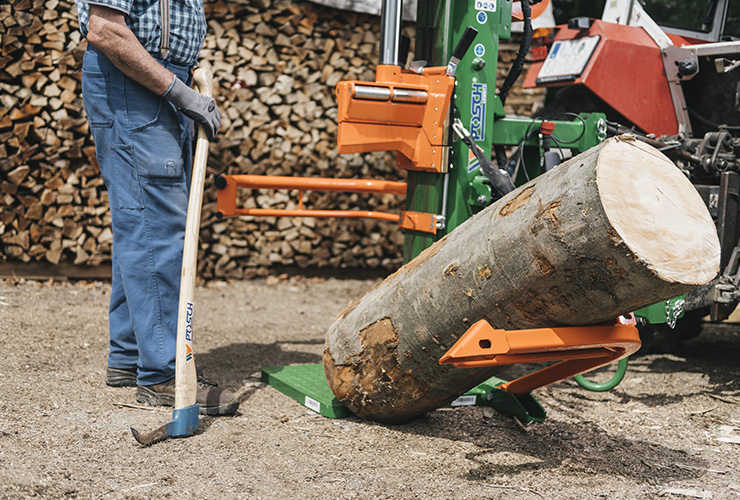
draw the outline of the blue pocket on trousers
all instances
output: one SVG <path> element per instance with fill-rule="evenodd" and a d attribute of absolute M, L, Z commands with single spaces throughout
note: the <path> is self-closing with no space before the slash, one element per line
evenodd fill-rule
<path fill-rule="evenodd" d="M 135 153 L 137 173 L 141 181 L 178 183 L 185 181 L 183 149 L 181 135 L 181 121 L 179 113 L 172 104 L 163 100 L 157 119 L 144 128 L 132 131 L 131 135 Z"/>
<path fill-rule="evenodd" d="M 126 112 L 129 129 L 133 132 L 142 130 L 149 126 L 153 125 L 158 119 L 162 105 L 163 99 L 156 94 L 130 79 L 125 79 L 126 105 Z"/>
<path fill-rule="evenodd" d="M 110 88 L 108 76 L 103 73 L 95 73 L 82 70 L 82 93 L 84 106 L 91 128 L 110 128 L 113 124 L 113 113 L 109 103 Z"/>

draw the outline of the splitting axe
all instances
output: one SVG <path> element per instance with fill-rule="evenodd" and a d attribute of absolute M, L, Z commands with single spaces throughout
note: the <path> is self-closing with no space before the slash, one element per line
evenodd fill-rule
<path fill-rule="evenodd" d="M 148 433 L 140 433 L 132 427 L 131 430 L 134 437 L 140 444 L 147 446 L 171 437 L 187 437 L 199 429 L 199 406 L 196 402 L 197 380 L 193 349 L 193 323 L 195 280 L 199 229 L 209 145 L 208 139 L 203 126 L 199 126 L 189 195 L 183 253 L 178 312 L 176 349 L 175 392 L 175 403 L 172 421 Z M 194 81 L 199 91 L 208 97 L 212 97 L 212 73 L 210 69 L 201 67 L 194 72 Z"/>

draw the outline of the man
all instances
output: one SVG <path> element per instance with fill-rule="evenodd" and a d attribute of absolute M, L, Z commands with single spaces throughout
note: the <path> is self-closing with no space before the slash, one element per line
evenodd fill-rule
<path fill-rule="evenodd" d="M 113 230 L 112 285 L 109 315 L 110 342 L 106 382 L 109 386 L 137 386 L 138 402 L 159 405 L 174 405 L 175 384 L 174 379 L 177 316 L 181 266 L 192 159 L 192 119 L 203 126 L 212 140 L 220 125 L 220 113 L 213 100 L 191 89 L 192 72 L 206 32 L 206 23 L 201 0 L 76 0 L 81 32 L 89 40 L 82 67 L 83 100 L 95 143 L 98 163 L 108 191 Z M 212 415 L 233 414 L 240 405 L 233 393 L 199 380 L 197 395 L 201 413 Z"/>

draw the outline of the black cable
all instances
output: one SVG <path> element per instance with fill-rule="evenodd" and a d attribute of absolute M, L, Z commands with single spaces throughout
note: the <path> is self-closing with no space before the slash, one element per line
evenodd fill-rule
<path fill-rule="evenodd" d="M 558 149 L 560 153 L 561 161 L 565 159 L 565 156 L 563 151 L 562 144 L 568 144 L 562 142 L 555 137 L 556 136 L 551 136 L 551 139 L 555 142 Z"/>
<path fill-rule="evenodd" d="M 521 4 L 524 26 L 523 38 L 519 50 L 515 59 L 499 92 L 499 96 L 502 106 L 504 105 L 509 91 L 523 71 L 525 58 L 530 49 L 533 36 L 533 31 L 531 23 L 531 15 L 530 0 L 521 0 Z"/>
<path fill-rule="evenodd" d="M 524 159 L 524 154 L 523 146 L 524 148 L 525 139 L 523 139 L 519 146 L 520 150 L 519 157 L 519 163 L 521 166 L 525 176 L 527 183 L 531 180 L 528 174 L 528 173 Z"/>
<path fill-rule="evenodd" d="M 530 122 L 527 128 L 524 136 L 518 147 L 519 153 L 519 162 L 522 166 L 525 177 L 528 183 L 531 180 L 528 174 L 524 158 L 524 145 L 526 141 L 530 139 L 530 133 L 535 133 L 539 132 L 539 129 L 532 131 L 531 130 L 532 125 L 543 118 L 538 117 L 534 117 Z"/>
<path fill-rule="evenodd" d="M 730 130 L 740 130 L 740 126 L 734 126 L 716 123 L 708 119 L 701 115 L 691 108 L 687 108 L 690 115 L 703 124 L 708 127 L 713 128 L 717 130 L 725 129 Z"/>

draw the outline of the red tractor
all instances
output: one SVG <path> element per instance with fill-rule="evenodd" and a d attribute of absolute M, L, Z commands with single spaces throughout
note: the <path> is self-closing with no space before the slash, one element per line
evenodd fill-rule
<path fill-rule="evenodd" d="M 712 321 L 726 319 L 740 300 L 740 257 L 738 212 L 740 208 L 740 26 L 740 2 L 728 0 L 704 0 L 693 2 L 670 0 L 608 0 L 600 18 L 569 17 L 578 2 L 563 0 L 555 3 L 555 14 L 568 22 L 555 28 L 552 43 L 546 56 L 533 64 L 525 79 L 524 87 L 548 87 L 548 101 L 541 114 L 546 118 L 569 112 L 601 112 L 607 114 L 608 134 L 629 132 L 665 152 L 695 185 L 716 221 L 722 249 L 721 270 L 715 281 L 686 295 L 636 312 L 644 343 L 663 347 L 682 338 L 698 334 L 701 318 L 710 313 Z M 584 7 L 593 9 L 594 3 L 588 2 Z"/>

